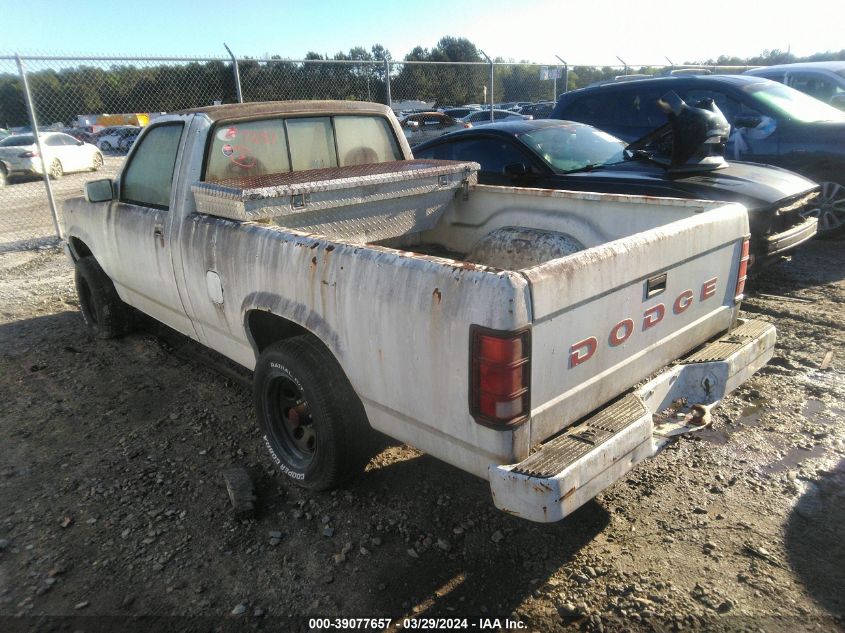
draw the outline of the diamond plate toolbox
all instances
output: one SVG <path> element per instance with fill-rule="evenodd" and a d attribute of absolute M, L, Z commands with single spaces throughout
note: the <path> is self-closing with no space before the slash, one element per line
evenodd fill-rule
<path fill-rule="evenodd" d="M 418 159 L 353 166 L 310 170 L 196 183 L 191 187 L 198 212 L 240 221 L 269 221 L 285 227 L 322 234 L 359 243 L 371 242 L 432 228 L 448 206 L 456 191 L 477 183 L 476 173 L 479 167 L 476 163 Z"/>

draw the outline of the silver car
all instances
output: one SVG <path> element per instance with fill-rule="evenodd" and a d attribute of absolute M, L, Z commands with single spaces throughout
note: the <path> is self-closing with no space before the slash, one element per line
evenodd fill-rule
<path fill-rule="evenodd" d="M 495 122 L 511 120 L 531 120 L 534 116 L 519 114 L 509 110 L 493 109 L 493 117 Z M 474 112 L 468 115 L 461 120 L 474 126 L 491 123 L 490 109 Z"/>

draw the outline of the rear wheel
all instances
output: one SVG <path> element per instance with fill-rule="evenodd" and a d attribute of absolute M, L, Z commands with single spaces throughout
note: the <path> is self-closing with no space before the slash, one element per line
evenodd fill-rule
<path fill-rule="evenodd" d="M 821 193 L 812 206 L 802 213 L 805 217 L 818 217 L 818 237 L 824 239 L 841 237 L 845 232 L 845 184 L 832 181 L 825 181 L 820 179 Z"/>
<path fill-rule="evenodd" d="M 75 266 L 75 282 L 80 308 L 86 327 L 92 336 L 103 339 L 118 337 L 126 333 L 130 326 L 130 314 L 128 306 L 120 299 L 111 280 L 92 256 L 79 258 Z"/>
<path fill-rule="evenodd" d="M 4 187 L 7 183 L 8 179 L 5 169 L 1 165 L 0 168 L 0 188 Z"/>
<path fill-rule="evenodd" d="M 64 173 L 62 164 L 58 159 L 54 159 L 50 166 L 48 174 L 50 178 L 56 180 L 62 177 Z"/>
<path fill-rule="evenodd" d="M 309 489 L 322 490 L 337 487 L 362 471 L 369 458 L 373 442 L 373 436 L 361 402 L 336 360 L 322 344 L 311 336 L 299 336 L 270 345 L 260 356 L 255 370 L 254 397 L 259 426 L 271 456 L 282 472 L 299 485 Z"/>

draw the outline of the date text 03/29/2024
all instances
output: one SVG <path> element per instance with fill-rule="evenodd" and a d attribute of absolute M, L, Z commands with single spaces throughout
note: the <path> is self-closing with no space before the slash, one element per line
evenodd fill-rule
<path fill-rule="evenodd" d="M 523 622 L 516 620 L 493 618 L 470 619 L 466 618 L 404 618 L 401 622 L 402 629 L 431 630 L 435 631 L 446 630 L 518 630 L 525 629 L 527 625 Z M 393 625 L 398 626 L 400 621 L 393 621 L 388 618 L 311 618 L 308 623 L 311 630 L 383 630 Z"/>

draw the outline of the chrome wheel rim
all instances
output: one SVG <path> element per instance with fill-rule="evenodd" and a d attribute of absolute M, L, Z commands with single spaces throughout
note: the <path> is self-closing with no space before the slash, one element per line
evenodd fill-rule
<path fill-rule="evenodd" d="M 820 182 L 821 189 L 820 193 L 811 206 L 802 212 L 803 217 L 816 217 L 818 221 L 818 229 L 819 233 L 835 230 L 845 225 L 845 185 L 830 181 Z"/>

